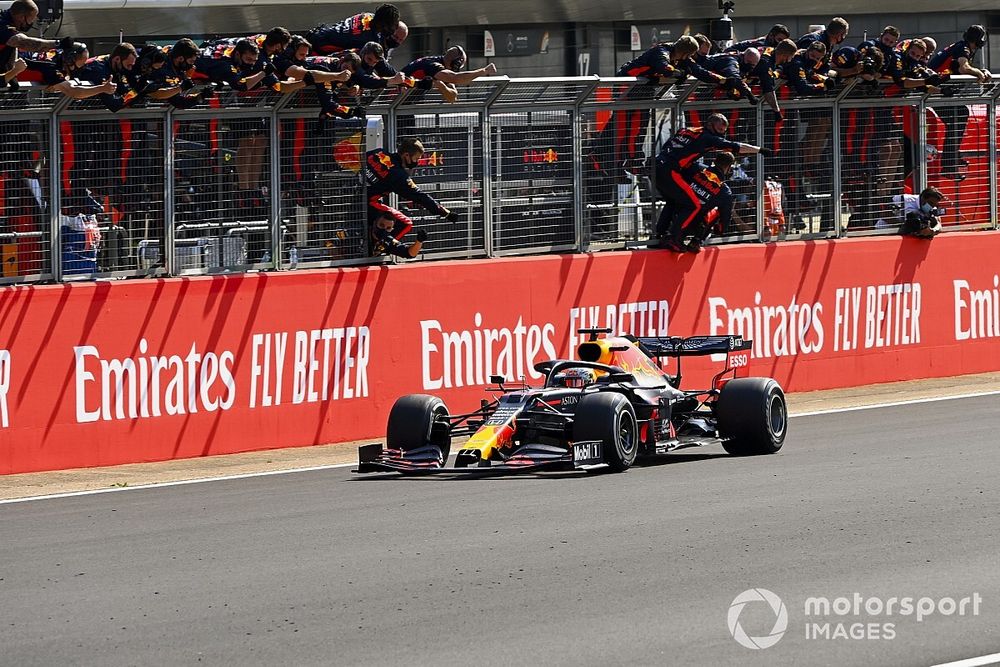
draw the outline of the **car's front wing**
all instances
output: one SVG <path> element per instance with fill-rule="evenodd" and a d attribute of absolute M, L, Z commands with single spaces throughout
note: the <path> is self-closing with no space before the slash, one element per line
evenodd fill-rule
<path fill-rule="evenodd" d="M 607 467 L 602 457 L 602 441 L 582 441 L 566 447 L 538 444 L 523 445 L 507 458 L 495 461 L 480 461 L 475 465 L 460 467 L 448 467 L 440 449 L 433 445 L 406 451 L 384 448 L 380 443 L 359 447 L 359 463 L 356 473 L 377 473 L 394 472 L 409 475 L 422 475 L 443 473 L 489 475 L 561 470 L 595 470 Z"/>

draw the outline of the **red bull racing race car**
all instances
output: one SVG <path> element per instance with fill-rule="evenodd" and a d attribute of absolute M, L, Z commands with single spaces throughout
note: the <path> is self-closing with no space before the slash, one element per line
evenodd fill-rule
<path fill-rule="evenodd" d="M 708 336 L 649 338 L 610 335 L 611 329 L 582 329 L 588 338 L 578 346 L 577 360 L 549 360 L 535 365 L 536 371 L 545 375 L 542 387 L 506 386 L 502 377 L 491 376 L 493 400 L 482 399 L 479 410 L 453 416 L 440 398 L 419 393 L 398 398 L 389 414 L 385 444 L 360 446 L 358 473 L 395 472 L 406 474 L 453 472 L 489 473 L 552 470 L 596 470 L 625 471 L 640 458 L 664 454 L 685 447 L 719 444 L 732 455 L 773 454 L 780 449 L 786 436 L 788 419 L 785 395 L 775 379 L 745 376 L 753 343 L 739 336 Z M 685 356 L 726 355 L 726 367 L 715 376 L 709 389 L 681 390 L 681 361 Z M 452 467 L 448 467 L 453 440 L 463 438 Z M 675 360 L 671 373 L 663 368 L 664 360 Z"/>

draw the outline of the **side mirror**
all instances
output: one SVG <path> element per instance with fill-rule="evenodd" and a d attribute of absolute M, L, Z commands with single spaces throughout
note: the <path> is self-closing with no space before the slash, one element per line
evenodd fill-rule
<path fill-rule="evenodd" d="M 635 377 L 630 373 L 621 372 L 623 373 L 609 373 L 609 383 L 635 383 Z"/>

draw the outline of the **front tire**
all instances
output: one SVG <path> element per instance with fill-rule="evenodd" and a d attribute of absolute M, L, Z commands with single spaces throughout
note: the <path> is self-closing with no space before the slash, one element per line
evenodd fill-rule
<path fill-rule="evenodd" d="M 396 400 L 389 414 L 386 435 L 386 444 L 389 449 L 398 449 L 404 452 L 432 445 L 438 446 L 442 453 L 443 461 L 447 461 L 450 449 L 450 428 L 446 419 L 450 414 L 444 402 L 436 396 L 420 394 L 405 395 Z"/>
<path fill-rule="evenodd" d="M 782 389 L 775 380 L 768 378 L 739 378 L 727 382 L 722 389 L 716 406 L 717 426 L 725 451 L 736 456 L 744 456 L 776 453 L 781 449 L 787 432 L 788 418 L 786 401 Z"/>
<path fill-rule="evenodd" d="M 602 442 L 603 460 L 613 472 L 624 472 L 635 462 L 639 445 L 639 428 L 633 407 L 623 395 L 615 393 L 600 393 L 583 396 L 576 407 L 573 428 L 573 441 L 598 440 Z"/>

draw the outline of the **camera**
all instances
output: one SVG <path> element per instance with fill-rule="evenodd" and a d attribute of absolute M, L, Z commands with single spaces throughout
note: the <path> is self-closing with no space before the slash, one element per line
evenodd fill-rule
<path fill-rule="evenodd" d="M 944 215 L 946 211 L 943 209 L 933 207 L 928 211 L 918 210 L 907 213 L 902 231 L 905 234 L 919 236 L 932 236 L 941 229 L 940 216 Z"/>
<path fill-rule="evenodd" d="M 722 12 L 722 17 L 717 20 L 712 20 L 709 27 L 709 38 L 716 42 L 724 42 L 733 40 L 733 28 L 732 19 L 728 16 L 733 10 L 735 4 L 734 0 L 718 0 L 718 7 Z"/>
<path fill-rule="evenodd" d="M 872 58 L 864 58 L 862 62 L 862 74 L 871 76 L 877 74 L 876 64 Z"/>

